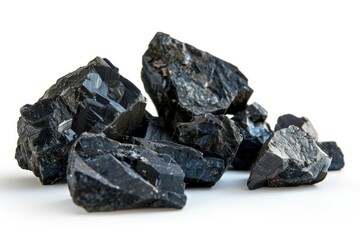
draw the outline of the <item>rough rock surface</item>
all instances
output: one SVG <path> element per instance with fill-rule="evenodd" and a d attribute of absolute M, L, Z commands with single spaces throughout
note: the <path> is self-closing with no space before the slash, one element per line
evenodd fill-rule
<path fill-rule="evenodd" d="M 139 125 L 143 117 L 145 106 L 145 99 L 140 92 L 133 84 L 118 73 L 118 69 L 111 64 L 108 60 L 97 57 L 88 64 L 61 78 L 45 92 L 44 96 L 34 105 L 25 105 L 21 110 L 21 116 L 18 122 L 18 130 L 19 138 L 15 156 L 18 161 L 20 167 L 31 170 L 38 176 L 43 184 L 51 184 L 65 177 L 66 173 L 67 153 L 75 137 L 83 132 L 105 133 L 108 137 L 115 138 L 122 134 L 131 134 Z"/>
<path fill-rule="evenodd" d="M 226 167 L 231 163 L 234 158 L 242 139 L 239 129 L 234 122 L 224 115 L 214 115 L 209 113 L 197 116 L 195 116 L 191 122 L 181 123 L 178 124 L 173 137 L 178 143 L 192 147 L 202 152 L 206 156 L 223 159 Z"/>
<path fill-rule="evenodd" d="M 71 128 L 73 117 L 66 107 L 62 100 L 58 98 L 41 100 L 33 105 L 26 105 L 21 108 L 21 116 L 18 122 L 18 130 L 19 138 L 15 156 L 21 168 L 31 170 L 40 180 L 44 184 L 51 184 L 65 177 L 66 173 L 68 151 L 76 136 L 74 132 Z"/>
<path fill-rule="evenodd" d="M 264 186 L 273 187 L 293 186 L 318 183 L 326 177 L 331 160 L 318 146 L 313 138 L 296 126 L 290 126 L 290 127 L 276 131 L 270 139 L 264 144 L 258 157 L 251 170 L 249 179 L 248 180 L 248 186 L 250 190 L 260 188 Z"/>
<path fill-rule="evenodd" d="M 337 143 L 333 141 L 328 141 L 330 142 L 318 142 L 319 147 L 332 159 L 331 164 L 329 168 L 329 170 L 339 170 L 345 166 L 344 157 L 344 156 L 340 148 L 337 144 Z"/>
<path fill-rule="evenodd" d="M 224 160 L 218 158 L 210 157 L 204 157 L 202 152 L 186 146 L 172 142 L 163 140 L 150 140 L 139 138 L 124 136 L 118 140 L 121 142 L 132 144 L 139 145 L 147 149 L 151 150 L 160 154 L 166 154 L 172 157 L 176 162 L 181 167 L 185 174 L 185 182 L 187 186 L 202 187 L 209 187 L 214 185 L 222 176 L 226 169 L 224 162 Z"/>
<path fill-rule="evenodd" d="M 275 131 L 285 128 L 290 127 L 288 126 L 292 125 L 296 126 L 307 133 L 311 136 L 316 140 L 318 140 L 318 134 L 314 127 L 310 121 L 310 120 L 305 117 L 303 117 L 299 118 L 291 114 L 286 114 L 281 116 L 280 116 L 277 121 L 277 123 L 275 127 Z"/>
<path fill-rule="evenodd" d="M 184 194 L 184 173 L 176 162 L 167 154 L 162 155 L 140 146 L 129 144 L 124 144 L 108 139 L 102 134 L 83 133 L 75 143 L 69 153 L 69 162 L 67 179 L 70 192 L 74 202 L 78 205 L 84 207 L 88 212 L 97 211 L 108 211 L 122 209 L 153 207 L 161 207 L 182 208 L 186 202 L 186 197 Z"/>
<path fill-rule="evenodd" d="M 190 45 L 179 41 L 163 33 L 157 33 L 150 43 L 148 48 L 143 57 L 142 79 L 146 90 L 155 104 L 160 117 L 163 117 L 167 120 L 173 122 L 175 127 L 177 122 L 185 122 L 190 120 L 193 116 L 208 113 L 214 113 L 218 114 L 225 113 L 236 113 L 244 108 L 253 91 L 248 85 L 248 80 L 237 68 L 231 64 L 198 49 Z"/>
<path fill-rule="evenodd" d="M 267 112 L 260 104 L 254 103 L 246 107 L 244 111 L 237 113 L 232 119 L 239 128 L 243 139 L 240 145 L 232 164 L 233 169 L 240 170 L 249 170 L 257 158 L 260 150 L 263 145 L 270 136 L 272 131 L 269 126 L 265 121 L 267 117 Z"/>

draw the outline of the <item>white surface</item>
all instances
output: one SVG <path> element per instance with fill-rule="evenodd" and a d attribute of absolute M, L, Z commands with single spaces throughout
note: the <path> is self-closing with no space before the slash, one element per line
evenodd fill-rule
<path fill-rule="evenodd" d="M 185 239 L 213 239 L 255 239 L 259 238 L 268 239 L 359 239 L 360 191 L 359 168 L 359 105 L 360 55 L 359 8 L 355 1 L 302 1 L 294 5 L 286 1 L 201 1 L 132 1 L 87 1 L 83 3 L 72 1 L 1 1 L 0 6 L 1 125 L 0 198 L 0 239 L 25 239 L 63 239 L 84 235 L 83 239 Z M 346 167 L 341 171 L 332 173 L 319 185 L 294 188 L 247 190 L 246 183 L 248 173 L 228 172 L 213 189 L 187 189 L 188 202 L 183 210 L 136 210 L 89 214 L 72 203 L 66 184 L 42 187 L 32 173 L 19 168 L 14 157 L 17 137 L 16 124 L 20 107 L 27 103 L 34 103 L 55 80 L 98 56 L 107 57 L 120 69 L 120 73 L 134 82 L 143 90 L 140 78 L 141 58 L 156 31 L 162 31 L 234 64 L 248 77 L 250 86 L 255 90 L 250 102 L 257 101 L 269 111 L 269 122 L 273 125 L 279 115 L 289 112 L 310 118 L 317 129 L 321 140 L 336 140 L 345 153 Z M 151 113 L 156 113 L 150 100 L 147 107 Z"/>

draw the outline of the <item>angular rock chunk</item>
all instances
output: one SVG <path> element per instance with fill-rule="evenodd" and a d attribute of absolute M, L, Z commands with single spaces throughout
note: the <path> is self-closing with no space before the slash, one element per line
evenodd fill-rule
<path fill-rule="evenodd" d="M 71 73 L 61 78 L 51 87 L 47 90 L 41 99 L 48 99 L 60 96 L 68 107 L 74 116 L 74 120 L 71 128 L 79 135 L 83 132 L 104 133 L 109 137 L 114 139 L 122 134 L 130 134 L 136 130 L 142 119 L 145 110 L 146 100 L 137 87 L 118 73 L 118 69 L 111 64 L 108 60 L 97 57 L 86 66 L 82 67 Z"/>
<path fill-rule="evenodd" d="M 247 106 L 247 108 L 243 111 L 237 113 L 232 119 L 239 128 L 243 139 L 241 143 L 234 159 L 232 163 L 232 167 L 237 170 L 249 170 L 257 158 L 259 152 L 261 148 L 266 141 L 270 136 L 272 131 L 269 126 L 265 121 L 267 117 L 267 111 L 263 107 L 256 103 Z"/>
<path fill-rule="evenodd" d="M 339 170 L 344 167 L 345 163 L 344 160 L 344 156 L 340 148 L 337 144 L 337 143 L 333 141 L 328 141 L 330 142 L 318 142 L 318 146 L 332 159 L 331 164 L 329 168 L 329 170 Z"/>
<path fill-rule="evenodd" d="M 197 116 L 190 122 L 182 123 L 178 124 L 173 137 L 178 143 L 192 147 L 202 152 L 206 156 L 223 159 L 226 167 L 231 163 L 234 158 L 242 139 L 239 129 L 232 120 L 231 120 L 224 115 L 214 115 L 209 113 Z"/>
<path fill-rule="evenodd" d="M 309 184 L 314 184 L 323 180 L 326 176 L 331 160 L 317 145 L 315 139 L 297 127 L 292 125 L 290 127 L 276 131 L 270 139 L 264 144 L 258 157 L 251 170 L 249 179 L 247 184 L 250 190 L 260 188 L 264 186 L 273 187 L 295 186 Z"/>
<path fill-rule="evenodd" d="M 146 90 L 155 104 L 160 117 L 164 117 L 165 119 L 174 123 L 189 121 L 193 116 L 208 113 L 224 114 L 226 112 L 230 114 L 242 110 L 245 106 L 253 91 L 248 85 L 248 79 L 233 65 L 198 49 L 192 46 L 172 38 L 168 35 L 163 33 L 157 33 L 150 43 L 148 48 L 143 57 L 142 79 Z"/>
<path fill-rule="evenodd" d="M 307 133 L 311 136 L 316 140 L 318 140 L 318 134 L 314 127 L 310 121 L 310 120 L 305 117 L 303 117 L 299 118 L 291 114 L 286 114 L 281 116 L 280 116 L 277 121 L 277 123 L 275 127 L 275 131 L 285 128 L 290 127 L 288 126 L 292 125 L 296 126 Z"/>
<path fill-rule="evenodd" d="M 34 105 L 25 105 L 21 110 L 21 116 L 18 123 L 18 130 L 19 138 L 15 156 L 19 163 L 20 167 L 31 170 L 38 176 L 43 184 L 51 184 L 66 176 L 67 152 L 75 137 L 85 131 L 97 133 L 105 133 L 108 137 L 115 138 L 122 134 L 131 134 L 137 128 L 143 117 L 145 106 L 145 99 L 137 88 L 130 82 L 117 73 L 118 69 L 111 64 L 108 60 L 97 57 L 86 66 L 78 69 L 61 78 L 45 92 L 44 96 Z"/>
<path fill-rule="evenodd" d="M 21 116 L 18 122 L 18 130 L 19 138 L 15 156 L 18 161 L 19 166 L 24 169 L 31 170 L 40 180 L 44 184 L 51 184 L 65 177 L 67 164 L 67 153 L 76 135 L 71 128 L 71 124 L 73 120 L 72 116 L 61 99 L 49 99 L 41 100 L 33 105 L 26 105 L 21 108 Z"/>
<path fill-rule="evenodd" d="M 189 147 L 179 144 L 168 141 L 162 140 L 148 140 L 140 138 L 130 137 L 125 136 L 119 139 L 120 143 L 121 142 L 132 144 L 139 145 L 145 148 L 156 152 L 160 154 L 166 154 L 172 157 L 176 162 L 181 167 L 185 174 L 185 178 L 184 180 L 187 186 L 193 186 L 210 187 L 214 185 L 222 176 L 226 169 L 224 162 L 224 160 L 218 158 L 210 157 L 204 157 L 201 152 Z"/>
<path fill-rule="evenodd" d="M 124 144 L 111 140 L 100 134 L 83 133 L 75 143 L 69 153 L 69 162 L 67 179 L 70 192 L 74 202 L 85 209 L 90 212 L 97 211 L 107 211 L 123 209 L 151 207 L 156 208 L 161 207 L 182 208 L 186 202 L 186 197 L 184 194 L 184 174 L 182 170 L 170 156 L 166 154 L 162 155 L 143 147 L 130 144 Z"/>
<path fill-rule="evenodd" d="M 257 123 L 264 123 L 268 116 L 268 113 L 266 109 L 259 104 L 255 102 L 250 105 L 249 105 L 242 111 L 236 114 L 236 115 L 240 117 L 244 120 L 247 120 L 248 117 L 252 122 Z"/>

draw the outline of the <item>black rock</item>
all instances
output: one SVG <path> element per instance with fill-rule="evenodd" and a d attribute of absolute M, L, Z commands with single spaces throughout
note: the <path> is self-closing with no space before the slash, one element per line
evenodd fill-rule
<path fill-rule="evenodd" d="M 345 163 L 344 160 L 344 156 L 340 148 L 337 144 L 337 143 L 333 141 L 328 141 L 330 142 L 318 142 L 318 146 L 332 159 L 331 164 L 329 168 L 329 170 L 339 170 L 344 167 Z"/>
<path fill-rule="evenodd" d="M 114 139 L 122 134 L 131 134 L 135 131 L 142 120 L 145 111 L 146 99 L 141 93 L 139 89 L 128 80 L 120 75 L 117 68 L 112 65 L 108 60 L 97 57 L 86 66 L 82 67 L 71 73 L 61 78 L 51 87 L 47 90 L 41 99 L 46 99 L 60 96 L 64 101 L 74 116 L 74 120 L 71 128 L 79 135 L 83 132 L 104 133 L 109 137 Z"/>
<path fill-rule="evenodd" d="M 318 146 L 312 137 L 297 127 L 292 125 L 290 127 L 276 131 L 263 146 L 258 157 L 251 170 L 249 178 L 247 183 L 250 190 L 260 188 L 264 186 L 273 187 L 296 186 L 300 185 L 313 184 L 320 182 L 326 177 L 331 160 Z"/>
<path fill-rule="evenodd" d="M 231 120 L 224 115 L 214 115 L 210 113 L 196 116 L 195 116 L 191 122 L 182 123 L 178 124 L 173 137 L 178 143 L 192 147 L 204 153 L 204 156 L 224 159 L 226 168 L 231 163 L 234 158 L 242 139 L 239 129 L 232 120 Z"/>
<path fill-rule="evenodd" d="M 248 79 L 233 65 L 198 49 L 192 46 L 172 38 L 168 35 L 163 33 L 157 33 L 150 43 L 148 48 L 143 57 L 142 79 L 146 90 L 155 104 L 160 117 L 164 117 L 166 120 L 175 123 L 188 121 L 194 116 L 209 113 L 221 114 L 228 113 L 230 114 L 238 112 L 244 108 L 253 91 L 248 85 Z"/>
<path fill-rule="evenodd" d="M 69 162 L 67 179 L 70 192 L 74 202 L 88 211 L 107 211 L 123 209 L 151 207 L 156 208 L 161 207 L 182 208 L 186 202 L 186 197 L 184 194 L 184 173 L 175 161 L 167 154 L 159 154 L 140 146 L 129 144 L 124 144 L 108 139 L 102 134 L 83 133 L 75 143 L 69 153 Z"/>
<path fill-rule="evenodd" d="M 164 140 L 171 141 L 173 132 L 171 125 L 164 120 L 163 118 L 159 117 L 152 117 L 148 123 L 146 131 L 144 138 L 148 140 Z"/>
<path fill-rule="evenodd" d="M 305 117 L 303 117 L 299 118 L 291 114 L 286 114 L 281 116 L 280 116 L 277 121 L 277 123 L 275 127 L 275 131 L 285 128 L 290 127 L 288 126 L 292 125 L 296 126 L 307 133 L 311 136 L 316 140 L 318 139 L 318 134 L 317 132 L 310 121 L 310 120 Z"/>
<path fill-rule="evenodd" d="M 259 104 L 255 102 L 250 105 L 247 106 L 244 110 L 237 113 L 236 116 L 238 116 L 244 120 L 242 121 L 246 121 L 248 119 L 255 123 L 264 123 L 268 116 L 268 113 L 266 109 Z"/>
<path fill-rule="evenodd" d="M 166 154 L 172 157 L 176 162 L 181 167 L 185 174 L 185 182 L 187 186 L 202 187 L 209 187 L 214 185 L 222 176 L 226 169 L 224 162 L 224 160 L 218 158 L 210 157 L 204 157 L 202 153 L 192 148 L 183 145 L 168 141 L 162 140 L 148 140 L 139 138 L 124 136 L 119 139 L 120 142 L 132 144 L 139 145 L 145 148 L 156 152 L 160 154 Z"/>
<path fill-rule="evenodd" d="M 75 137 L 83 132 L 105 133 L 108 137 L 115 138 L 123 134 L 132 134 L 141 122 L 144 114 L 145 104 L 145 99 L 137 88 L 130 82 L 119 74 L 117 69 L 108 60 L 97 57 L 87 65 L 61 78 L 45 92 L 44 96 L 34 105 L 25 105 L 21 110 L 21 116 L 18 123 L 18 130 L 19 138 L 15 156 L 21 168 L 32 170 L 40 179 L 43 184 L 51 184 L 65 177 L 66 173 L 67 155 L 68 149 Z"/>
<path fill-rule="evenodd" d="M 65 177 L 67 164 L 68 151 L 76 135 L 71 128 L 73 117 L 61 99 L 56 98 L 37 101 L 34 105 L 26 105 L 20 109 L 21 116 L 18 122 L 18 135 L 19 133 L 18 145 L 16 149 L 16 158 L 20 167 L 24 169 L 31 170 L 40 180 L 44 184 L 51 184 Z"/>
<path fill-rule="evenodd" d="M 243 111 L 237 113 L 232 119 L 239 128 L 243 139 L 240 145 L 232 164 L 233 169 L 238 170 L 249 170 L 257 158 L 258 155 L 261 148 L 270 136 L 272 131 L 269 126 L 265 121 L 267 117 L 267 111 L 263 107 L 256 103 L 247 106 L 247 108 Z"/>

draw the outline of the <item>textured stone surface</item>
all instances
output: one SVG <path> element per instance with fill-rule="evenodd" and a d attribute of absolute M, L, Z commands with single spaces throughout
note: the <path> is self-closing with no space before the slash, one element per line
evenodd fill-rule
<path fill-rule="evenodd" d="M 270 136 L 272 131 L 269 126 L 265 121 L 267 117 L 267 112 L 260 104 L 254 103 L 248 106 L 247 106 L 245 110 L 240 112 L 235 115 L 232 119 L 239 128 L 243 139 L 240 145 L 232 164 L 233 169 L 240 170 L 249 170 L 257 158 L 259 152 L 261 148 L 266 141 Z"/>
<path fill-rule="evenodd" d="M 214 185 L 222 176 L 226 169 L 225 165 L 224 160 L 218 158 L 210 157 L 204 157 L 202 153 L 192 148 L 179 144 L 163 140 L 147 140 L 145 139 L 125 136 L 118 140 L 121 142 L 132 144 L 139 145 L 145 148 L 156 152 L 160 154 L 166 154 L 172 157 L 179 165 L 185 173 L 185 182 L 188 186 L 203 187 L 201 186 L 209 187 Z"/>
<path fill-rule="evenodd" d="M 290 126 L 290 127 L 276 131 L 270 139 L 264 144 L 258 157 L 251 170 L 249 179 L 248 180 L 248 186 L 250 190 L 260 188 L 264 186 L 273 187 L 295 186 L 309 184 L 314 184 L 323 180 L 326 176 L 331 160 L 318 146 L 313 138 L 296 126 Z"/>
<path fill-rule="evenodd" d="M 253 91 L 248 85 L 248 80 L 237 68 L 231 64 L 198 49 L 192 46 L 172 38 L 168 34 L 157 33 L 150 43 L 148 48 L 143 57 L 142 79 L 146 90 L 155 104 L 160 117 L 164 117 L 165 119 L 174 123 L 188 121 L 194 116 L 206 113 L 235 113 L 244 108 Z"/>
<path fill-rule="evenodd" d="M 310 120 L 305 117 L 303 117 L 299 118 L 291 114 L 286 114 L 281 116 L 280 116 L 277 121 L 277 123 L 275 127 L 275 131 L 285 128 L 290 127 L 288 126 L 292 125 L 296 126 L 307 133 L 311 136 L 316 140 L 318 140 L 318 134 L 314 127 L 310 121 Z"/>
<path fill-rule="evenodd" d="M 190 122 L 182 123 L 178 124 L 173 137 L 178 143 L 192 147 L 202 152 L 206 156 L 214 157 L 222 159 L 225 161 L 225 166 L 228 166 L 234 158 L 242 139 L 239 129 L 232 120 L 231 120 L 224 115 L 214 115 L 209 113 L 197 116 Z"/>
<path fill-rule="evenodd" d="M 60 96 L 68 107 L 74 116 L 72 127 L 77 134 L 84 132 L 105 133 L 108 137 L 115 138 L 121 134 L 130 134 L 137 128 L 141 121 L 143 116 L 146 102 L 139 89 L 128 80 L 120 75 L 117 68 L 112 65 L 108 60 L 97 57 L 86 66 L 82 67 L 71 73 L 61 78 L 51 87 L 45 93 L 41 99 L 46 99 Z"/>
<path fill-rule="evenodd" d="M 21 116 L 18 122 L 18 130 L 19 138 L 15 156 L 21 168 L 31 170 L 40 180 L 44 184 L 51 184 L 65 177 L 67 164 L 67 153 L 76 135 L 71 129 L 71 125 L 73 118 L 60 98 L 49 99 L 41 100 L 33 105 L 26 105 L 21 108 Z"/>
<path fill-rule="evenodd" d="M 51 184 L 65 177 L 67 158 L 67 151 L 75 137 L 83 132 L 104 133 L 113 139 L 122 134 L 132 134 L 140 123 L 143 117 L 145 106 L 145 99 L 137 88 L 130 82 L 119 74 L 117 69 L 108 60 L 97 57 L 88 64 L 61 78 L 45 92 L 44 96 L 34 105 L 25 105 L 21 110 L 21 116 L 18 122 L 18 130 L 19 138 L 15 156 L 21 168 L 32 170 L 40 179 L 43 184 Z"/>
<path fill-rule="evenodd" d="M 78 205 L 84 207 L 88 212 L 97 211 L 108 211 L 122 209 L 153 207 L 161 207 L 182 208 L 186 202 L 186 197 L 184 194 L 184 173 L 176 162 L 168 154 L 160 154 L 140 146 L 129 144 L 124 144 L 108 139 L 104 135 L 84 133 L 77 140 L 69 153 L 69 162 L 67 179 L 70 192 L 74 202 Z"/>
<path fill-rule="evenodd" d="M 329 168 L 329 170 L 339 170 L 344 167 L 345 163 L 344 160 L 344 156 L 340 148 L 335 141 L 329 141 L 327 142 L 318 142 L 319 147 L 332 159 L 331 164 Z"/>

